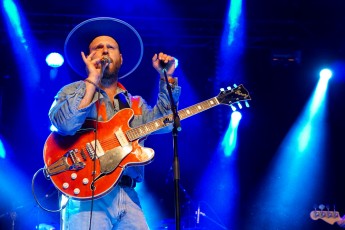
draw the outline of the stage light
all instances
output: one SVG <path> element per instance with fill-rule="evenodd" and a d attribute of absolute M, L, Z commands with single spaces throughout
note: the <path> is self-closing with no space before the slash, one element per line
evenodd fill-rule
<path fill-rule="evenodd" d="M 237 30 L 240 25 L 240 23 L 239 22 L 242 11 L 242 0 L 232 0 L 234 1 L 230 1 L 230 9 L 228 15 L 229 31 L 228 35 L 227 44 L 229 46 L 231 46 L 235 39 Z"/>
<path fill-rule="evenodd" d="M 233 111 L 231 115 L 231 119 L 227 130 L 225 135 L 222 141 L 223 151 L 224 149 L 224 155 L 229 158 L 236 147 L 237 141 L 237 132 L 240 120 L 241 120 L 242 116 L 240 112 L 236 111 Z"/>
<path fill-rule="evenodd" d="M 0 141 L 0 158 L 4 158 L 3 159 L 6 157 L 6 153 L 5 148 L 3 144 L 1 138 Z"/>
<path fill-rule="evenodd" d="M 10 22 L 13 27 L 16 37 L 18 38 L 20 42 L 24 44 L 26 43 L 26 39 L 25 39 L 23 30 L 21 24 L 21 22 L 18 9 L 16 5 L 13 1 L 9 0 L 4 0 L 3 2 L 3 6 Z"/>
<path fill-rule="evenodd" d="M 240 112 L 236 111 L 232 113 L 231 116 L 231 123 L 232 127 L 237 127 L 239 123 L 240 119 L 241 121 L 242 115 Z"/>
<path fill-rule="evenodd" d="M 54 52 L 53 52 L 49 54 L 48 54 L 46 58 L 46 62 L 48 66 L 55 68 L 57 68 L 63 65 L 64 61 L 64 59 L 62 55 L 58 53 Z"/>
<path fill-rule="evenodd" d="M 327 156 L 327 142 L 328 130 L 326 125 L 327 121 L 327 92 L 328 80 L 331 75 L 329 70 L 323 70 L 313 92 L 306 103 L 302 111 L 290 129 L 277 151 L 274 161 L 272 161 L 272 168 L 268 171 L 266 181 L 261 190 L 258 197 L 255 205 L 264 203 L 275 213 L 279 213 L 275 216 L 275 220 L 270 222 L 271 226 L 280 226 L 281 221 L 285 220 L 291 214 L 291 210 L 297 202 L 302 210 L 310 207 L 310 200 L 307 194 L 313 194 L 313 196 L 318 197 L 323 184 L 328 179 L 323 176 L 323 172 L 327 170 L 324 163 Z M 267 226 L 266 216 L 256 216 L 255 221 L 258 225 Z M 295 216 L 296 224 L 304 218 Z M 301 191 L 307 195 L 301 195 Z M 317 180 L 312 179 L 317 177 Z"/>
<path fill-rule="evenodd" d="M 40 223 L 37 227 L 36 225 L 36 229 L 41 230 L 54 230 L 57 229 L 53 226 L 48 224 L 42 223 Z"/>
<path fill-rule="evenodd" d="M 327 69 L 323 69 L 321 70 L 319 76 L 320 74 L 320 78 L 322 78 L 326 80 L 329 80 L 332 76 L 333 74 L 331 70 L 326 68 Z"/>
<path fill-rule="evenodd" d="M 19 65 L 18 71 L 20 72 L 19 76 L 26 76 L 22 78 L 22 84 L 25 85 L 25 93 L 27 93 L 27 97 L 32 96 L 31 88 L 32 89 L 37 86 L 40 80 L 40 75 L 39 71 L 37 67 L 35 56 L 37 52 L 33 52 L 35 49 L 31 32 L 30 28 L 27 24 L 27 21 L 24 14 L 23 14 L 19 4 L 15 3 L 18 1 L 4 0 L 3 3 L 4 14 L 4 18 L 6 29 L 6 34 L 10 40 L 10 44 L 12 47 L 12 51 L 15 57 L 16 57 L 14 61 Z M 33 100 L 27 100 L 28 104 Z"/>

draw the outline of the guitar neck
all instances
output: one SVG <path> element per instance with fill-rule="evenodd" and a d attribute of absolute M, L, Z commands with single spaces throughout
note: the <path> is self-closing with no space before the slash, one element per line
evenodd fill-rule
<path fill-rule="evenodd" d="M 128 130 L 126 134 L 128 139 L 131 141 L 133 141 L 146 136 L 156 131 L 165 127 L 169 124 L 170 124 L 173 119 L 173 115 L 171 114 L 166 116 L 165 116 L 147 123 L 139 126 L 135 128 Z M 178 111 L 178 114 L 181 120 L 185 119 L 192 116 L 202 112 L 218 105 L 219 105 L 219 102 L 216 97 L 212 97 L 214 98 L 209 99 L 186 108 Z"/>

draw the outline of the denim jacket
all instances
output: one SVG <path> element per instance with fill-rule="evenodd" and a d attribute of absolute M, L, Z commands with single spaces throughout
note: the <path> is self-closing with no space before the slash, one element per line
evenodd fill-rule
<path fill-rule="evenodd" d="M 100 90 L 100 95 L 96 92 L 92 101 L 89 106 L 81 109 L 77 109 L 86 91 L 86 86 L 84 81 L 77 81 L 65 86 L 58 92 L 52 105 L 49 111 L 49 117 L 51 122 L 57 129 L 59 134 L 64 135 L 74 135 L 83 125 L 86 119 L 96 119 L 97 115 L 96 101 L 99 99 L 106 107 L 106 118 L 99 115 L 98 118 L 100 121 L 104 121 L 114 116 L 119 110 L 119 100 L 115 97 L 113 106 L 104 90 Z M 139 100 L 139 109 L 141 109 L 141 114 L 135 114 L 129 123 L 130 127 L 134 128 L 138 126 L 171 113 L 169 96 L 164 79 L 160 80 L 158 98 L 155 106 L 151 107 L 142 97 L 138 96 Z M 132 167 L 127 167 L 123 174 L 130 176 L 139 182 L 143 180 L 144 170 L 142 166 L 130 166 Z M 117 94 L 123 93 L 128 103 L 129 107 L 132 107 L 132 96 L 120 83 L 117 88 Z M 177 103 L 181 92 L 181 86 L 175 85 L 172 91 L 174 101 Z M 157 133 L 167 132 L 171 130 L 171 126 L 166 128 L 161 129 Z M 139 143 L 143 146 L 143 141 Z"/>

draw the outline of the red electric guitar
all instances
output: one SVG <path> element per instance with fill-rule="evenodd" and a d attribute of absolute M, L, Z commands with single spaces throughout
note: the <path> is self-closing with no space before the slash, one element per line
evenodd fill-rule
<path fill-rule="evenodd" d="M 45 143 L 43 156 L 45 165 L 45 172 L 51 179 L 56 188 L 69 197 L 77 199 L 87 199 L 100 197 L 110 191 L 117 183 L 125 168 L 131 165 L 144 165 L 150 163 L 153 159 L 155 150 L 138 145 L 140 140 L 153 132 L 163 128 L 170 124 L 172 119 L 172 115 L 168 115 L 131 129 L 129 123 L 135 113 L 130 108 L 121 110 L 112 117 L 109 121 L 97 123 L 97 133 L 96 130 L 96 122 L 93 120 L 88 120 L 81 130 L 72 136 L 62 136 L 54 132 L 49 135 Z M 230 105 L 242 101 L 251 100 L 250 95 L 242 84 L 235 88 L 221 91 L 218 96 L 178 111 L 181 120 L 189 117 L 221 104 Z M 92 187 L 94 191 L 93 195 Z"/>

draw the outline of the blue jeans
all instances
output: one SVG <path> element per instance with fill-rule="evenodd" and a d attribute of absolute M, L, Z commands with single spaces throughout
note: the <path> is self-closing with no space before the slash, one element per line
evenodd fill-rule
<path fill-rule="evenodd" d="M 133 188 L 116 186 L 110 193 L 98 199 L 94 200 L 92 216 L 91 230 L 113 230 L 117 229 L 140 230 L 147 230 L 149 229 L 141 207 L 137 193 Z M 91 201 L 81 201 L 70 199 L 66 207 L 61 214 L 62 221 L 61 228 L 63 230 L 89 230 L 90 220 L 90 215 Z"/>

